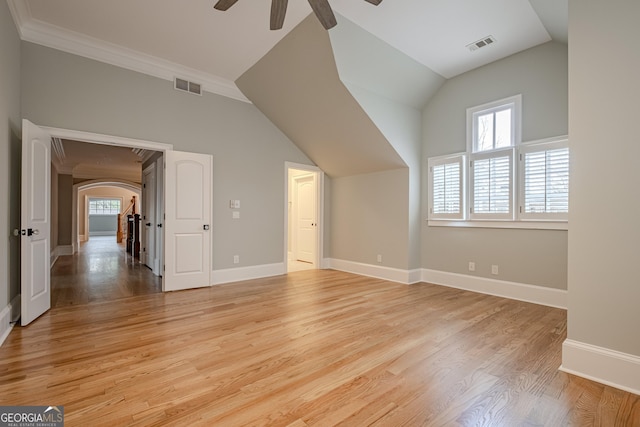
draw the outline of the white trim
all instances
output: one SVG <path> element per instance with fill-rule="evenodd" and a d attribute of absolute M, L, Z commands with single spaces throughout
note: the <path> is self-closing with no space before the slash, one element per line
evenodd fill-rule
<path fill-rule="evenodd" d="M 362 263 L 345 260 L 335 259 L 325 259 L 327 268 L 361 275 L 400 283 L 405 284 L 413 284 L 421 281 L 420 269 L 410 270 L 406 270 Z"/>
<path fill-rule="evenodd" d="M 522 301 L 563 309 L 567 309 L 567 291 L 539 286 L 506 281 L 427 269 L 422 269 L 422 281 L 425 282 L 486 294 Z"/>
<path fill-rule="evenodd" d="M 21 296 L 20 294 L 15 297 L 12 300 L 9 304 L 0 311 L 0 346 L 2 345 L 8 336 L 20 316 L 21 300 Z"/>
<path fill-rule="evenodd" d="M 73 245 L 58 245 L 52 252 L 51 250 L 50 263 L 52 269 L 59 256 L 72 255 L 74 254 L 74 250 Z"/>
<path fill-rule="evenodd" d="M 316 175 L 317 219 L 317 244 L 314 264 L 316 268 L 322 268 L 324 249 L 324 212 L 325 196 L 324 181 L 325 175 L 323 171 L 316 166 L 285 161 L 284 170 L 284 205 L 283 209 L 284 215 L 284 247 L 283 258 L 285 261 L 285 273 L 287 270 L 287 261 L 289 258 L 289 248 L 288 248 L 289 234 L 289 169 L 308 171 Z"/>
<path fill-rule="evenodd" d="M 428 226 L 445 227 L 458 227 L 481 228 L 498 228 L 521 229 L 536 229 L 559 230 L 568 230 L 569 226 L 567 221 L 512 221 L 481 221 L 483 220 L 466 221 L 436 220 L 432 219 L 428 221 Z"/>
<path fill-rule="evenodd" d="M 108 135 L 82 131 L 43 126 L 39 126 L 53 137 L 84 142 L 95 143 L 105 145 L 110 145 L 131 148 L 138 148 L 156 151 L 162 151 L 173 150 L 173 144 L 170 144 L 138 139 Z"/>
<path fill-rule="evenodd" d="M 468 181 L 466 176 L 467 170 L 467 166 L 466 153 L 457 153 L 452 155 L 433 157 L 428 159 L 427 165 L 428 169 L 428 218 L 432 219 L 454 221 L 464 221 L 467 217 L 466 213 L 467 211 L 467 190 L 466 186 Z M 460 211 L 459 213 L 446 214 L 433 212 L 434 206 L 434 175 L 433 173 L 434 167 L 452 165 L 459 164 L 459 190 L 458 199 Z"/>
<path fill-rule="evenodd" d="M 567 339 L 563 342 L 562 364 L 558 370 L 585 378 L 632 393 L 640 395 L 640 356 L 633 355 L 573 340 Z"/>
<path fill-rule="evenodd" d="M 8 4 L 22 40 L 34 43 L 119 67 L 173 82 L 176 76 L 194 82 L 201 83 L 203 90 L 237 100 L 250 103 L 233 81 L 134 50 L 40 21 L 33 18 L 27 4 L 22 0 L 8 0 Z"/>
<path fill-rule="evenodd" d="M 217 285 L 226 283 L 242 281 L 282 275 L 286 274 L 286 263 L 275 263 L 273 264 L 257 265 L 253 266 L 215 270 L 212 271 L 212 285 Z"/>

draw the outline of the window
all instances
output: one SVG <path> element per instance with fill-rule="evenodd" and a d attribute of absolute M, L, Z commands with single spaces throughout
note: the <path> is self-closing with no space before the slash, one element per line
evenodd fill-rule
<path fill-rule="evenodd" d="M 116 215 L 120 212 L 121 199 L 89 199 L 89 215 Z"/>
<path fill-rule="evenodd" d="M 567 229 L 561 222 L 566 222 L 568 216 L 569 180 L 569 149 L 567 136 L 525 143 L 521 142 L 521 95 L 467 109 L 467 152 L 428 159 L 429 176 L 429 220 L 436 220 L 430 225 L 445 225 Z"/>
<path fill-rule="evenodd" d="M 520 217 L 524 219 L 553 220 L 566 220 L 568 212 L 569 180 L 569 151 L 567 139 L 547 142 L 527 144 L 520 149 L 520 179 L 521 183 L 520 190 Z"/>
<path fill-rule="evenodd" d="M 465 154 L 447 156 L 439 158 L 429 159 L 429 178 L 432 190 L 430 193 L 429 204 L 430 217 L 444 219 L 463 219 L 465 210 L 464 195 L 464 188 Z"/>
<path fill-rule="evenodd" d="M 514 195 L 513 176 L 515 148 L 519 142 L 520 136 L 520 123 L 521 95 L 467 109 L 467 119 L 468 147 L 470 154 L 470 170 L 471 218 L 476 219 L 509 220 L 513 218 Z"/>

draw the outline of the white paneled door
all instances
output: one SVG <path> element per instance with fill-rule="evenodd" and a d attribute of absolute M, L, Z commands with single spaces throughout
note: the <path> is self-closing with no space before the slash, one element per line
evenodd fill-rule
<path fill-rule="evenodd" d="M 316 180 L 316 174 L 314 173 L 306 176 L 294 178 L 295 185 L 294 192 L 296 212 L 294 213 L 297 226 L 296 233 L 296 237 L 297 259 L 304 262 L 315 263 L 317 242 L 317 235 Z"/>
<path fill-rule="evenodd" d="M 48 133 L 27 120 L 23 120 L 22 127 L 22 168 L 21 201 L 21 325 L 26 326 L 49 309 L 51 302 L 50 275 L 50 195 L 51 137 Z"/>
<path fill-rule="evenodd" d="M 165 269 L 163 277 L 163 290 L 170 291 L 210 286 L 211 256 L 211 198 L 212 176 L 212 156 L 200 154 L 172 151 L 165 151 L 165 219 L 164 223 L 165 235 Z"/>

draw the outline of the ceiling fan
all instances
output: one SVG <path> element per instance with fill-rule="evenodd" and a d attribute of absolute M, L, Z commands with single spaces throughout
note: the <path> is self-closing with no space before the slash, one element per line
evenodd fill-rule
<path fill-rule="evenodd" d="M 315 14 L 325 29 L 333 28 L 337 23 L 335 16 L 329 4 L 328 0 L 308 0 Z M 284 22 L 288 0 L 272 0 L 271 8 L 270 25 L 270 30 L 277 30 L 282 28 Z M 214 7 L 216 10 L 226 11 L 239 0 L 218 0 Z M 381 0 L 364 0 L 376 6 L 383 2 Z"/>

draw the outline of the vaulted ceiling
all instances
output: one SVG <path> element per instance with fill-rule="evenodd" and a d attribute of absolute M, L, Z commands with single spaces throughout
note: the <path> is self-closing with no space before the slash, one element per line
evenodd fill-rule
<path fill-rule="evenodd" d="M 246 97 L 235 86 L 235 80 L 250 68 L 306 17 L 312 12 L 306 0 L 290 0 L 284 25 L 280 31 L 269 31 L 270 0 L 241 0 L 225 13 L 212 8 L 217 0 L 107 0 L 8 0 L 23 39 L 171 80 L 176 76 L 202 83 L 205 90 L 246 101 Z M 376 7 L 363 0 L 331 0 L 331 6 L 336 12 L 408 56 L 444 77 L 448 78 L 553 39 L 562 42 L 567 42 L 567 0 L 386 0 Z M 466 45 L 491 35 L 497 41 L 488 48 L 470 52 Z"/>
<path fill-rule="evenodd" d="M 307 0 L 290 0 L 283 30 L 269 31 L 270 0 L 241 0 L 224 13 L 213 8 L 214 0 L 7 0 L 22 39 L 169 80 L 179 77 L 201 84 L 204 90 L 254 104 L 318 165 L 331 175 L 341 176 L 405 166 L 407 162 L 398 155 L 399 142 L 360 103 L 356 93 L 372 94 L 419 110 L 446 79 L 551 40 L 567 43 L 567 0 L 385 0 L 377 7 L 363 0 L 329 0 L 338 17 L 338 25 L 327 33 L 316 21 Z M 482 49 L 469 49 L 470 44 L 490 37 L 495 41 Z M 96 165 L 88 164 L 86 168 L 96 170 Z"/>

